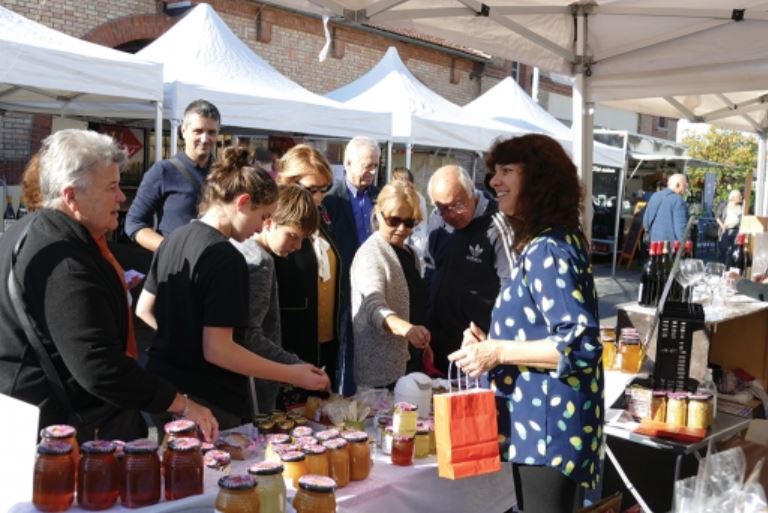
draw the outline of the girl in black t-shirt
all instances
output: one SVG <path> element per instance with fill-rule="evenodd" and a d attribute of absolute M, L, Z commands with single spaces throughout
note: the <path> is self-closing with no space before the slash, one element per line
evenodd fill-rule
<path fill-rule="evenodd" d="M 227 148 L 212 167 L 206 182 L 200 207 L 201 217 L 178 229 L 163 241 L 154 257 L 144 288 L 137 304 L 137 315 L 157 331 L 150 349 L 147 367 L 172 381 L 180 388 L 210 407 L 224 429 L 241 424 L 254 413 L 248 391 L 248 376 L 293 384 L 306 389 L 321 390 L 328 387 L 328 377 L 321 369 L 309 364 L 286 365 L 271 361 L 246 350 L 239 342 L 243 331 L 248 325 L 248 270 L 242 254 L 229 242 L 230 238 L 241 242 L 261 230 L 263 222 L 275 210 L 278 188 L 266 172 L 249 167 L 247 150 L 240 148 Z"/>

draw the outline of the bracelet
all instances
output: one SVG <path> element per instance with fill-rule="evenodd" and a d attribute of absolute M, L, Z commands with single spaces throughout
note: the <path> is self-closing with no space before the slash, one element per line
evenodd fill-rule
<path fill-rule="evenodd" d="M 185 401 L 184 406 L 182 413 L 182 417 L 187 419 L 188 415 L 188 409 L 189 403 L 188 394 L 184 393 L 185 394 L 180 394 L 184 397 Z"/>

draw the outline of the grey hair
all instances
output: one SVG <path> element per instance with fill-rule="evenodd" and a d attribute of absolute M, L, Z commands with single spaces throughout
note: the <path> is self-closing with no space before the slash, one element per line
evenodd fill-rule
<path fill-rule="evenodd" d="M 52 134 L 43 141 L 40 163 L 40 187 L 44 208 L 60 208 L 62 200 L 62 191 L 67 187 L 72 186 L 79 190 L 86 190 L 91 182 L 91 174 L 95 166 L 106 164 L 116 164 L 120 166 L 127 158 L 126 153 L 110 136 L 92 131 L 76 129 L 65 129 Z"/>
<path fill-rule="evenodd" d="M 369 148 L 375 151 L 378 156 L 382 155 L 377 141 L 365 136 L 356 136 L 348 142 L 345 148 L 344 157 L 344 162 L 357 159 L 361 148 Z"/>
<path fill-rule="evenodd" d="M 428 195 L 432 201 L 432 191 L 438 176 L 445 173 L 439 173 L 437 172 L 448 168 L 453 169 L 458 183 L 465 191 L 469 197 L 474 196 L 475 190 L 475 186 L 473 181 L 466 169 L 458 165 L 448 165 L 435 171 L 430 178 L 427 187 Z"/>

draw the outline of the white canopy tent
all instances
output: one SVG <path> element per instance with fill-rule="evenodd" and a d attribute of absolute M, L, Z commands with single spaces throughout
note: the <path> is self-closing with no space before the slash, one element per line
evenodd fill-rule
<path fill-rule="evenodd" d="M 465 106 L 463 110 L 475 116 L 488 118 L 513 126 L 515 131 L 544 133 L 558 139 L 570 152 L 573 138 L 571 130 L 565 125 L 535 102 L 517 83 L 512 77 L 507 77 L 480 96 Z M 625 162 L 625 153 L 622 148 L 617 148 L 595 141 L 594 146 L 594 161 L 596 165 L 615 168 L 624 168 Z"/>
<path fill-rule="evenodd" d="M 275 4 L 343 18 L 350 21 L 417 31 L 549 70 L 574 76 L 573 105 L 574 158 L 580 167 L 584 184 L 590 197 L 592 150 L 591 139 L 593 103 L 640 98 L 768 90 L 768 8 L 765 0 L 549 0 L 487 0 L 483 3 L 476 0 L 281 0 Z"/>
<path fill-rule="evenodd" d="M 405 65 L 394 47 L 390 47 L 380 61 L 366 73 L 354 81 L 327 94 L 328 98 L 342 102 L 347 106 L 361 108 L 365 106 L 392 114 L 391 136 L 393 141 L 407 143 L 406 167 L 410 167 L 409 157 L 412 144 L 436 147 L 481 151 L 485 151 L 498 136 L 522 132 L 508 125 L 472 115 L 433 91 L 416 78 Z"/>
<path fill-rule="evenodd" d="M 172 152 L 176 147 L 176 128 L 182 119 L 185 106 L 200 97 L 214 103 L 221 113 L 223 126 L 227 126 L 340 137 L 363 135 L 378 139 L 389 138 L 390 115 L 349 108 L 313 93 L 281 74 L 244 44 L 208 4 L 199 4 L 174 26 L 137 54 L 141 58 L 163 63 L 165 115 L 172 122 Z"/>
<path fill-rule="evenodd" d="M 155 118 L 156 134 L 162 131 L 162 65 L 142 60 L 132 55 L 72 37 L 25 18 L 0 6 L 0 109 L 13 110 L 35 113 L 57 113 L 63 116 L 72 115 L 107 118 Z M 161 138 L 157 136 L 155 155 L 161 155 Z"/>

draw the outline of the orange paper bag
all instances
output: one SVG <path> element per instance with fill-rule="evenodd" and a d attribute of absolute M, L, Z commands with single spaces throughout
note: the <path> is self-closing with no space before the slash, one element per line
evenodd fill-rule
<path fill-rule="evenodd" d="M 458 479 L 495 472 L 501 469 L 498 438 L 497 415 L 493 391 L 477 388 L 434 395 L 435 432 L 439 477 L 451 479 Z"/>

